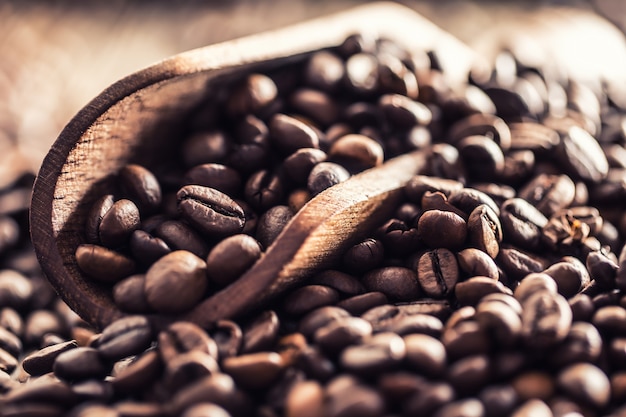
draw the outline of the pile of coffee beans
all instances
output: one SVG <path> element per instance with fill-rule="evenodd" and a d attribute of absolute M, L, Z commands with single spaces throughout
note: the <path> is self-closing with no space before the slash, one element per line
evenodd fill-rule
<path fill-rule="evenodd" d="M 0 405 L 5 416 L 256 416 L 260 417 L 505 416 L 621 416 L 626 411 L 626 268 L 626 124 L 626 113 L 601 91 L 521 65 L 510 53 L 503 51 L 492 74 L 471 73 L 466 86 L 450 86 L 434 52 L 406 50 L 392 41 L 353 35 L 337 48 L 317 52 L 288 67 L 249 75 L 226 87 L 222 102 L 192 119 L 181 143 L 180 164 L 166 169 L 130 164 L 119 172 L 116 192 L 96 200 L 85 225 L 85 243 L 76 250 L 77 263 L 88 278 L 110 286 L 115 304 L 129 315 L 100 330 L 89 327 L 55 297 L 28 253 L 24 207 L 13 216 L 0 213 L 2 270 L 0 276 Z M 189 310 L 207 296 L 237 280 L 262 255 L 297 211 L 320 192 L 392 157 L 414 150 L 423 152 L 427 164 L 406 184 L 403 202 L 371 234 L 347 250 L 331 268 L 321 271 L 253 316 L 215 322 L 206 329 L 182 320 L 156 330 L 143 313 L 177 314 Z"/>

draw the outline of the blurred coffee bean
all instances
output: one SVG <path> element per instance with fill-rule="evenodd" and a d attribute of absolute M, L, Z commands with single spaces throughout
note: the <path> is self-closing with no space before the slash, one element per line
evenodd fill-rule
<path fill-rule="evenodd" d="M 227 238 L 218 243 L 210 252 L 206 260 L 207 270 L 207 275 L 211 282 L 220 287 L 226 286 L 234 281 L 240 276 L 261 257 L 261 248 L 259 242 L 250 236 L 243 234 L 238 234 Z"/>

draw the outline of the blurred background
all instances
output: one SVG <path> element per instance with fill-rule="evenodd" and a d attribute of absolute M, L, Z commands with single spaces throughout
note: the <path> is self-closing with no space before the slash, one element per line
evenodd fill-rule
<path fill-rule="evenodd" d="M 305 0 L 137 1 L 123 0 L 95 1 L 40 1 L 0 0 L 0 191 L 26 172 L 36 172 L 44 156 L 62 128 L 77 111 L 110 84 L 124 76 L 178 52 L 274 28 L 353 7 L 364 2 L 353 0 Z M 527 58 L 556 66 L 601 88 L 626 89 L 626 49 L 623 32 L 626 27 L 626 2 L 618 0 L 572 1 L 414 1 L 402 1 L 491 60 L 501 48 L 518 47 Z"/>

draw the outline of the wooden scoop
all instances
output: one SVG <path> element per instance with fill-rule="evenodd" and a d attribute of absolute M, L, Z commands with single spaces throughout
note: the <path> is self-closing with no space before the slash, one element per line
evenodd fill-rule
<path fill-rule="evenodd" d="M 265 71 L 306 58 L 311 52 L 339 45 L 347 36 L 356 33 L 388 38 L 410 49 L 435 50 L 451 86 L 462 83 L 475 57 L 468 48 L 411 10 L 393 3 L 376 3 L 272 32 L 256 35 L 179 54 L 127 77 L 109 87 L 78 113 L 63 130 L 45 158 L 34 186 L 31 208 L 31 234 L 37 257 L 48 279 L 65 302 L 86 321 L 100 329 L 124 314 L 113 303 L 110 290 L 82 276 L 74 257 L 77 246 L 84 242 L 84 222 L 89 209 L 96 198 L 113 189 L 113 177 L 127 163 L 137 163 L 154 166 L 165 161 L 177 144 L 177 133 L 186 115 L 209 97 L 214 86 L 253 71 Z M 424 162 L 420 154 L 408 154 L 359 175 L 318 195 L 297 214 L 262 258 L 238 281 L 206 300 L 183 317 L 206 327 L 215 320 L 234 317 L 263 306 L 276 294 L 297 283 L 328 262 L 337 252 L 368 232 L 390 214 L 403 186 Z M 165 322 L 182 317 L 154 316 L 155 322 Z"/>

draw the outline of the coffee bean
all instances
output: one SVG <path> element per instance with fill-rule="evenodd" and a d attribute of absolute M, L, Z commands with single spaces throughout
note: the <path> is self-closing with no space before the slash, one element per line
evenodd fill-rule
<path fill-rule="evenodd" d="M 149 170 L 141 165 L 133 164 L 128 164 L 119 171 L 118 179 L 125 194 L 130 200 L 134 202 L 143 216 L 149 215 L 157 211 L 161 203 L 162 195 L 161 187 L 155 175 Z"/>
<path fill-rule="evenodd" d="M 332 52 L 324 51 L 320 51 L 311 55 L 307 62 L 304 72 L 305 82 L 312 87 L 318 88 L 324 91 L 334 91 L 339 85 L 344 76 L 345 70 L 344 64 L 341 58 Z"/>
<path fill-rule="evenodd" d="M 607 176 L 608 170 L 608 164 L 605 154 L 594 137 L 580 127 L 574 126 L 565 131 L 560 132 L 561 140 L 557 149 L 557 156 L 559 163 L 564 169 L 569 174 L 583 180 L 597 183 Z"/>
<path fill-rule="evenodd" d="M 475 208 L 483 204 L 489 206 L 497 216 L 500 214 L 500 209 L 493 199 L 486 194 L 473 188 L 464 188 L 454 191 L 448 198 L 449 202 L 464 212 L 469 216 Z"/>
<path fill-rule="evenodd" d="M 243 209 L 228 196 L 212 188 L 194 185 L 186 185 L 177 192 L 178 206 L 182 216 L 195 226 L 208 235 L 212 235 L 223 236 L 238 233 L 242 230 L 245 220 Z"/>
<path fill-rule="evenodd" d="M 502 247 L 496 259 L 499 265 L 509 278 L 516 280 L 520 280 L 530 273 L 535 273 L 543 271 L 545 268 L 545 260 L 522 251 L 509 247 Z"/>
<path fill-rule="evenodd" d="M 366 136 L 357 134 L 348 134 L 336 140 L 330 148 L 328 156 L 331 161 L 338 163 L 346 168 L 353 173 L 378 166 L 382 164 L 384 157 L 384 152 L 382 146 L 374 140 Z"/>
<path fill-rule="evenodd" d="M 617 271 L 619 267 L 613 261 L 603 254 L 599 252 L 590 252 L 586 259 L 586 266 L 589 273 L 590 277 L 602 287 L 607 288 L 613 288 L 615 285 L 615 279 Z"/>
<path fill-rule="evenodd" d="M 578 399 L 584 404 L 600 408 L 606 407 L 610 399 L 610 381 L 604 372 L 593 364 L 587 363 L 579 363 L 570 366 L 562 370 L 557 377 L 557 381 L 558 387 L 571 397 Z"/>
<path fill-rule="evenodd" d="M 426 415 L 432 414 L 441 407 L 453 401 L 455 397 L 455 392 L 451 385 L 444 382 L 430 382 L 425 388 L 417 393 L 406 401 L 403 406 L 403 413 L 407 415 L 418 415 L 422 413 L 426 413 Z"/>
<path fill-rule="evenodd" d="M 406 358 L 409 365 L 419 373 L 423 373 L 434 378 L 442 376 L 446 366 L 447 360 L 447 356 L 445 347 L 440 340 L 432 336 L 425 334 L 410 334 L 403 337 L 406 348 Z"/>
<path fill-rule="evenodd" d="M 533 250 L 539 249 L 541 243 L 542 233 L 542 228 L 548 223 L 548 219 L 530 203 L 520 198 L 514 198 L 506 201 L 502 204 L 500 217 L 503 233 L 507 241 L 524 249 Z"/>
<path fill-rule="evenodd" d="M 492 294 L 483 297 L 476 307 L 475 319 L 485 331 L 491 335 L 500 344 L 506 346 L 514 346 L 522 332 L 522 321 L 519 312 L 512 308 L 505 302 L 493 299 L 487 300 L 490 295 L 499 295 L 497 294 Z M 509 296 L 513 301 L 513 298 Z"/>
<path fill-rule="evenodd" d="M 511 414 L 512 417 L 528 417 L 532 416 L 541 417 L 550 417 L 554 415 L 546 403 L 539 399 L 529 399 L 517 407 L 515 409 Z"/>
<path fill-rule="evenodd" d="M 501 283 L 501 282 L 488 277 L 476 276 L 464 281 L 457 283 L 454 290 L 457 301 L 462 305 L 476 305 L 483 296 L 493 293 L 506 293 L 511 291 Z"/>
<path fill-rule="evenodd" d="M 235 281 L 261 257 L 261 248 L 259 242 L 250 236 L 243 234 L 238 234 L 229 237 L 219 242 L 210 252 L 206 260 L 207 270 L 207 275 L 211 282 L 215 284 L 219 287 L 224 287 Z"/>
<path fill-rule="evenodd" d="M 311 284 L 329 287 L 337 291 L 342 295 L 351 296 L 358 295 L 364 293 L 365 289 L 363 285 L 356 277 L 336 270 L 327 270 L 318 274 L 311 278 Z"/>
<path fill-rule="evenodd" d="M 514 296 L 521 304 L 524 300 L 538 291 L 547 291 L 553 293 L 557 293 L 558 289 L 556 282 L 550 275 L 543 273 L 532 273 L 524 277 L 524 278 L 514 290 Z"/>
<path fill-rule="evenodd" d="M 186 409 L 182 416 L 183 417 L 230 417 L 231 415 L 223 408 L 215 404 L 209 403 L 200 403 Z"/>
<path fill-rule="evenodd" d="M 299 88 L 289 96 L 289 103 L 294 110 L 306 117 L 310 118 L 312 121 L 321 126 L 328 126 L 337 121 L 339 114 L 339 107 L 330 95 L 324 92 L 315 89 L 305 88 Z"/>
<path fill-rule="evenodd" d="M 518 122 L 509 124 L 511 136 L 511 150 L 517 150 L 528 149 L 537 154 L 543 154 L 554 149 L 560 143 L 560 137 L 556 131 L 542 124 L 533 122 Z"/>
<path fill-rule="evenodd" d="M 416 175 L 408 182 L 405 188 L 408 197 L 412 202 L 421 203 L 422 196 L 428 191 L 435 192 L 439 191 L 448 197 L 455 192 L 459 191 L 463 188 L 463 184 L 456 180 L 441 178 L 435 178 L 422 175 Z"/>
<path fill-rule="evenodd" d="M 511 145 L 511 134 L 510 127 L 499 117 L 489 114 L 476 113 L 456 122 L 450 129 L 448 133 L 449 139 L 452 144 L 456 143 L 467 137 L 477 135 L 482 135 L 491 138 L 504 151 L 508 150 Z"/>
<path fill-rule="evenodd" d="M 161 257 L 172 251 L 167 244 L 161 239 L 153 236 L 142 230 L 135 230 L 130 237 L 129 242 L 129 247 L 134 258 L 144 265 L 149 265 L 153 263 Z"/>
<path fill-rule="evenodd" d="M 323 415 L 324 397 L 323 387 L 316 381 L 302 381 L 294 386 L 289 392 L 285 402 L 285 413 L 286 417 L 320 417 Z"/>
<path fill-rule="evenodd" d="M 339 361 L 341 367 L 348 371 L 358 375 L 370 375 L 391 370 L 401 363 L 406 354 L 406 349 L 404 341 L 401 337 L 394 333 L 388 332 L 382 332 L 374 335 L 364 340 L 362 344 L 350 346 L 343 350 L 340 356 Z"/>
<path fill-rule="evenodd" d="M 368 291 L 374 291 L 381 292 L 386 295 L 389 299 L 401 301 L 409 301 L 419 298 L 421 293 L 417 278 L 418 278 L 415 272 L 407 268 L 399 267 L 386 267 L 372 270 L 364 276 L 362 280 L 363 284 Z"/>
<path fill-rule="evenodd" d="M 254 209 L 264 211 L 280 203 L 284 197 L 284 189 L 283 182 L 279 176 L 267 170 L 260 170 L 251 175 L 246 183 L 244 192 L 246 200 Z"/>
<path fill-rule="evenodd" d="M 424 194 L 421 201 L 421 207 L 424 212 L 431 210 L 436 210 L 447 211 L 452 212 L 458 215 L 467 221 L 468 217 L 467 214 L 455 207 L 447 201 L 447 197 L 443 193 L 438 191 L 434 192 L 427 191 Z M 416 219 L 413 219 L 413 223 L 418 220 L 422 213 L 419 213 Z"/>
<path fill-rule="evenodd" d="M 436 143 L 429 148 L 428 163 L 428 173 L 435 177 L 439 177 L 458 181 L 462 183 L 466 183 L 467 173 L 464 164 L 458 149 L 454 146 L 447 143 Z"/>
<path fill-rule="evenodd" d="M 283 168 L 290 180 L 300 185 L 306 185 L 308 177 L 314 166 L 321 162 L 326 161 L 327 155 L 324 151 L 314 148 L 300 148 L 287 157 L 283 162 Z"/>
<path fill-rule="evenodd" d="M 343 166 L 332 162 L 320 162 L 312 169 L 307 180 L 307 187 L 312 195 L 316 195 L 330 187 L 345 181 L 349 178 L 350 174 Z"/>
<path fill-rule="evenodd" d="M 384 116 L 389 123 L 395 126 L 399 129 L 409 129 L 416 125 L 428 125 L 432 120 L 432 113 L 424 104 L 411 99 L 409 97 L 399 94 L 388 94 L 380 97 L 378 104 L 381 109 Z"/>
<path fill-rule="evenodd" d="M 417 229 L 419 238 L 431 248 L 440 248 L 455 249 L 460 247 L 465 242 L 467 235 L 467 224 L 463 218 L 454 213 L 440 210 L 429 210 L 422 215 L 419 220 Z"/>
<path fill-rule="evenodd" d="M 283 369 L 284 364 L 280 355 L 274 352 L 259 352 L 227 358 L 222 362 L 222 367 L 224 371 L 232 376 L 235 381 L 245 387 L 252 389 L 260 389 L 275 381 Z"/>
<path fill-rule="evenodd" d="M 446 249 L 435 249 L 424 254 L 420 258 L 417 270 L 418 280 L 421 288 L 427 296 L 435 298 L 442 298 L 453 292 L 455 286 L 459 279 L 459 273 L 458 264 L 453 253 Z"/>
<path fill-rule="evenodd" d="M 278 337 L 280 326 L 280 320 L 277 314 L 272 310 L 266 310 L 252 321 L 248 323 L 242 328 L 243 336 L 241 350 L 242 353 L 252 353 L 261 351 L 270 350 L 274 345 Z"/>
<path fill-rule="evenodd" d="M 336 353 L 349 345 L 358 343 L 372 334 L 372 327 L 370 323 L 363 319 L 355 317 L 344 317 L 332 321 L 316 330 L 313 335 L 313 339 L 320 347 L 323 351 L 331 353 Z"/>
<path fill-rule="evenodd" d="M 136 267 L 134 261 L 122 254 L 98 245 L 88 244 L 82 244 L 77 247 L 75 254 L 77 263 L 82 272 L 83 272 L 95 280 L 106 283 L 114 283 L 133 274 Z"/>
<path fill-rule="evenodd" d="M 251 74 L 244 79 L 235 89 L 229 99 L 228 104 L 228 109 L 231 114 L 236 115 L 241 115 L 249 113 L 258 114 L 268 106 L 275 100 L 278 92 L 276 85 L 272 79 L 265 75 L 261 74 Z"/>
<path fill-rule="evenodd" d="M 561 209 L 570 205 L 574 198 L 576 186 L 572 180 L 566 175 L 556 175 L 540 174 L 532 179 L 517 192 L 519 197 L 529 202 L 548 218 Z"/>
<path fill-rule="evenodd" d="M 185 139 L 181 147 L 181 159 L 186 167 L 192 167 L 200 164 L 207 163 L 220 162 L 224 160 L 228 154 L 231 145 L 230 140 L 223 131 L 217 130 L 208 130 L 206 131 L 197 131 L 193 133 Z"/>
<path fill-rule="evenodd" d="M 604 334 L 609 334 L 615 336 L 626 336 L 626 330 L 626 309 L 620 306 L 609 305 L 597 309 L 592 318 L 592 322 L 599 331 Z"/>
<path fill-rule="evenodd" d="M 479 417 L 484 416 L 484 412 L 485 412 L 483 404 L 477 399 L 463 399 L 444 405 L 433 415 L 437 417 L 449 417 L 462 415 L 469 417 Z"/>
<path fill-rule="evenodd" d="M 142 316 L 128 316 L 114 322 L 105 328 L 102 333 L 97 342 L 97 348 L 100 355 L 109 360 L 117 360 L 131 355 L 140 353 L 148 347 L 152 340 L 152 330 L 150 324 L 146 318 Z"/>
<path fill-rule="evenodd" d="M 576 258 L 572 258 L 572 261 L 554 263 L 543 272 L 551 276 L 557 284 L 558 292 L 565 297 L 571 297 L 577 294 L 579 290 L 589 284 L 590 280 L 589 273 L 583 264 Z"/>
<path fill-rule="evenodd" d="M 467 229 L 468 241 L 471 246 L 484 252 L 492 258 L 496 257 L 499 251 L 501 243 L 503 239 L 503 231 L 500 220 L 495 212 L 486 204 L 481 204 L 472 210 L 467 221 Z"/>
<path fill-rule="evenodd" d="M 388 300 L 387 296 L 381 292 L 373 291 L 375 292 L 368 292 L 341 300 L 336 305 L 353 315 L 359 315 L 374 307 L 387 304 Z"/>
<path fill-rule="evenodd" d="M 399 257 L 405 256 L 415 250 L 420 244 L 417 229 L 414 227 L 410 227 L 404 222 L 398 219 L 390 219 L 377 230 L 376 237 L 382 242 L 384 252 L 390 256 Z"/>
<path fill-rule="evenodd" d="M 202 298 L 207 287 L 206 268 L 206 263 L 191 252 L 179 250 L 166 255 L 153 264 L 146 273 L 145 284 L 146 299 L 151 307 L 160 312 L 176 313 L 189 310 Z"/>
<path fill-rule="evenodd" d="M 282 205 L 278 205 L 271 208 L 261 215 L 257 223 L 256 236 L 259 243 L 265 248 L 269 248 L 292 218 L 294 214 L 288 206 Z"/>
<path fill-rule="evenodd" d="M 118 307 L 123 311 L 130 313 L 145 313 L 151 311 L 151 308 L 147 300 L 146 295 L 144 290 L 145 286 L 145 274 L 134 274 L 120 281 L 114 285 L 112 293 L 113 299 L 117 307 Z"/>
<path fill-rule="evenodd" d="M 135 204 L 130 200 L 122 199 L 115 202 L 102 218 L 99 228 L 99 236 L 103 245 L 110 248 L 115 248 L 124 245 L 128 240 L 133 231 L 140 227 L 140 217 L 139 210 Z"/>
<path fill-rule="evenodd" d="M 186 172 L 183 178 L 184 184 L 194 185 L 198 185 L 211 188 L 217 190 L 230 196 L 235 196 L 241 193 L 242 180 L 240 174 L 234 169 L 221 164 L 213 163 L 207 163 L 194 166 Z"/>
<path fill-rule="evenodd" d="M 540 290 L 528 296 L 528 297 L 521 302 L 523 307 L 522 318 L 522 336 L 527 346 L 536 349 L 541 349 L 555 345 L 565 339 L 570 330 L 572 319 L 572 314 L 567 300 L 557 293 L 546 290 Z"/>
<path fill-rule="evenodd" d="M 469 248 L 463 250 L 457 254 L 458 265 L 461 270 L 470 276 L 485 276 L 497 280 L 499 277 L 498 268 L 494 260 L 486 253 L 481 250 L 473 248 Z"/>
<path fill-rule="evenodd" d="M 234 356 L 238 354 L 242 342 L 243 336 L 241 329 L 237 323 L 229 320 L 218 320 L 210 332 L 211 337 L 216 343 L 218 351 L 218 358 L 222 360 L 228 357 Z"/>
<path fill-rule="evenodd" d="M 178 390 L 181 388 L 206 376 L 218 373 L 220 369 L 216 359 L 208 353 L 198 350 L 192 350 L 178 354 L 165 363 L 165 372 L 163 376 L 163 381 L 164 385 L 174 391 Z"/>
<path fill-rule="evenodd" d="M 166 364 L 170 362 L 179 355 L 194 351 L 198 351 L 208 355 L 216 359 L 218 358 L 218 349 L 217 345 L 213 339 L 205 333 L 203 329 L 191 322 L 179 321 L 171 324 L 164 330 L 160 332 L 158 336 L 159 346 L 159 352 L 163 360 Z"/>
<path fill-rule="evenodd" d="M 134 359 L 128 366 L 115 376 L 112 382 L 115 391 L 119 393 L 134 393 L 141 390 L 143 386 L 150 384 L 154 381 L 161 375 L 163 364 L 161 359 L 157 350 L 149 350 Z"/>
<path fill-rule="evenodd" d="M 93 378 L 100 378 L 105 376 L 108 372 L 109 368 L 97 350 L 93 348 L 85 347 L 80 347 L 68 350 L 59 354 L 54 362 L 53 369 L 54 374 L 61 380 L 70 381 L 78 381 Z"/>
<path fill-rule="evenodd" d="M 328 397 L 325 409 L 326 415 L 330 417 L 354 417 L 358 416 L 367 417 L 375 417 L 382 416 L 384 411 L 385 406 L 382 396 L 376 391 L 364 385 L 359 384 L 347 387 L 341 390 L 334 395 L 327 394 Z"/>
<path fill-rule="evenodd" d="M 478 180 L 488 180 L 501 173 L 505 168 L 505 157 L 500 147 L 489 137 L 480 135 L 472 135 L 464 138 L 458 142 L 457 146 L 463 162 L 463 164 L 471 178 Z"/>
<path fill-rule="evenodd" d="M 373 92 L 379 87 L 378 76 L 378 62 L 375 56 L 368 53 L 356 53 L 348 58 L 345 65 L 346 77 L 347 82 L 351 90 L 360 95 L 365 95 Z"/>
<path fill-rule="evenodd" d="M 315 131 L 307 124 L 299 120 L 284 114 L 276 114 L 271 119 L 269 123 L 269 129 L 270 139 L 275 146 L 282 152 L 287 155 L 291 154 L 301 148 L 319 148 L 319 137 Z"/>
<path fill-rule="evenodd" d="M 209 250 L 206 242 L 195 229 L 183 222 L 178 220 L 166 220 L 158 225 L 154 232 L 155 237 L 159 238 L 164 241 L 167 246 L 173 251 L 178 250 L 184 250 L 192 253 L 201 258 L 206 258 Z"/>
<path fill-rule="evenodd" d="M 87 219 L 85 223 L 85 232 L 87 243 L 96 244 L 101 244 L 100 235 L 100 225 L 105 214 L 110 210 L 114 203 L 114 196 L 110 194 L 105 194 L 94 202 L 87 216 Z"/>
<path fill-rule="evenodd" d="M 60 354 L 66 351 L 77 347 L 77 343 L 73 340 L 49 346 L 33 353 L 24 358 L 22 365 L 25 371 L 34 376 L 40 376 L 50 372 L 52 372 L 54 362 Z"/>

